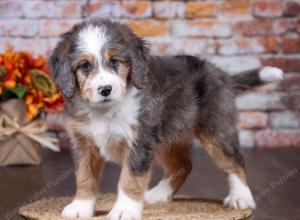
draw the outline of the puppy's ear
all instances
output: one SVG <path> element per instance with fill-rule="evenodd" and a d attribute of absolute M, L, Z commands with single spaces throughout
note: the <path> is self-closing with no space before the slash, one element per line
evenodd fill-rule
<path fill-rule="evenodd" d="M 131 54 L 131 79 L 132 81 L 134 86 L 140 89 L 142 88 L 145 81 L 147 70 L 148 72 L 148 66 L 147 66 L 149 55 L 149 49 L 144 40 L 136 36 L 132 39 L 132 44 L 130 52 Z"/>
<path fill-rule="evenodd" d="M 63 94 L 66 98 L 71 98 L 73 95 L 75 91 L 75 77 L 73 73 L 71 72 L 71 68 L 69 60 L 68 53 L 70 45 L 70 33 L 66 33 L 61 37 L 63 38 L 58 44 L 50 57 L 48 64 L 52 78 L 58 86 Z"/>

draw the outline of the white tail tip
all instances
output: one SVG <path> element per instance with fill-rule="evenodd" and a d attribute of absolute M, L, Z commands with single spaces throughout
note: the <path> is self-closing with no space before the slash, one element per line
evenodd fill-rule
<path fill-rule="evenodd" d="M 265 66 L 267 67 L 264 67 L 260 70 L 259 75 L 260 79 L 265 82 L 275 82 L 280 81 L 284 78 L 283 77 L 284 74 L 282 70 L 278 68 L 269 66 Z"/>

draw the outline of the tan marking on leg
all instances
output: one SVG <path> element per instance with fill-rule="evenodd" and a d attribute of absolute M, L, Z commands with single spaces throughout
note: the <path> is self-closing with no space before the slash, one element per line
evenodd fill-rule
<path fill-rule="evenodd" d="M 239 176 L 240 179 L 246 184 L 247 184 L 247 180 L 244 168 L 240 165 L 234 161 L 233 157 L 231 157 L 229 152 L 226 152 L 226 149 L 222 148 L 222 145 L 215 140 L 214 138 L 204 137 L 203 135 L 199 135 L 198 138 L 202 144 L 202 145 L 207 152 L 210 156 L 215 162 L 217 166 L 225 172 L 226 176 L 232 173 L 234 173 Z"/>
<path fill-rule="evenodd" d="M 67 129 L 73 141 L 76 145 L 79 152 L 79 159 L 78 168 L 76 174 L 76 180 L 77 188 L 75 198 L 78 199 L 86 199 L 93 198 L 96 196 L 99 180 L 101 169 L 103 165 L 103 161 L 100 156 L 100 153 L 97 148 L 92 139 L 89 138 L 77 131 L 76 126 L 78 126 L 78 121 L 74 120 L 69 120 L 67 124 Z"/>
<path fill-rule="evenodd" d="M 123 191 L 131 198 L 137 201 L 142 202 L 143 202 L 144 198 L 145 191 L 147 190 L 151 175 L 151 172 L 149 171 L 141 175 L 133 175 L 129 169 L 128 154 L 128 149 L 124 154 L 124 158 L 122 168 L 119 184 Z"/>
<path fill-rule="evenodd" d="M 192 164 L 190 158 L 191 143 L 183 144 L 185 143 L 176 143 L 178 144 L 173 144 L 167 147 L 164 147 L 160 148 L 156 155 L 156 160 L 163 166 L 164 170 L 164 179 L 168 179 L 170 180 L 170 184 L 173 190 L 173 194 L 174 194 L 178 191 L 182 184 L 183 184 L 190 173 L 192 169 Z"/>
<path fill-rule="evenodd" d="M 103 161 L 100 157 L 98 152 L 95 150 L 96 151 L 91 150 L 83 156 L 82 157 L 79 163 L 79 165 L 76 177 L 77 190 L 76 193 L 76 198 L 84 199 L 86 198 L 95 197 L 95 196 L 97 192 L 100 174 L 101 170 L 103 166 Z M 88 144 L 85 146 L 90 147 L 94 147 L 94 145 L 90 145 Z"/>

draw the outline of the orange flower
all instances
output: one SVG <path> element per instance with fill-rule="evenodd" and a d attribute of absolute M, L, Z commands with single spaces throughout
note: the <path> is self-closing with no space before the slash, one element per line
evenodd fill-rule
<path fill-rule="evenodd" d="M 63 107 L 63 98 L 61 94 L 53 83 L 49 77 L 49 71 L 46 65 L 46 60 L 41 56 L 36 57 L 38 58 L 33 58 L 31 54 L 27 52 L 15 52 L 11 50 L 7 50 L 2 54 L 0 54 L 0 65 L 1 69 L 0 84 L 0 97 L 5 90 L 21 86 L 26 88 L 25 98 L 26 106 L 26 111 L 25 116 L 27 120 L 31 120 L 39 114 L 43 110 L 47 113 L 53 111 L 58 113 L 59 109 Z M 33 69 L 35 73 L 38 71 L 40 78 L 35 78 L 35 81 L 33 85 L 31 73 L 33 73 Z M 52 90 L 48 90 L 43 87 L 45 82 L 51 86 Z M 45 79 L 49 81 L 40 81 L 41 79 Z M 54 91 L 50 94 L 49 91 Z M 43 83 L 41 84 L 35 84 L 37 83 Z M 42 75 L 45 74 L 45 77 Z M 54 89 L 52 88 L 54 85 Z"/>

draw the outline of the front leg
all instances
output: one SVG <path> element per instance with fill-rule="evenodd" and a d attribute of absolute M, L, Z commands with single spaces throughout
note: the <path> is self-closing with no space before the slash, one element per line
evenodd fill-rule
<path fill-rule="evenodd" d="M 132 149 L 125 157 L 123 162 L 120 180 L 119 181 L 117 202 L 115 204 L 113 208 L 107 217 L 110 220 L 142 220 L 142 214 L 144 198 L 144 194 L 147 189 L 150 178 L 151 157 L 147 156 L 138 160 L 136 160 L 137 155 Z M 143 168 L 141 169 L 135 169 L 137 168 Z"/>
<path fill-rule="evenodd" d="M 75 197 L 72 202 L 65 207 L 62 212 L 62 216 L 66 218 L 88 218 L 93 216 L 95 208 L 96 200 L 96 196 L 98 185 L 99 177 L 103 162 L 97 149 L 93 141 L 77 133 L 72 139 L 74 141 L 75 139 L 76 146 L 79 151 L 79 161 L 78 168 L 76 174 L 76 193 Z"/>

